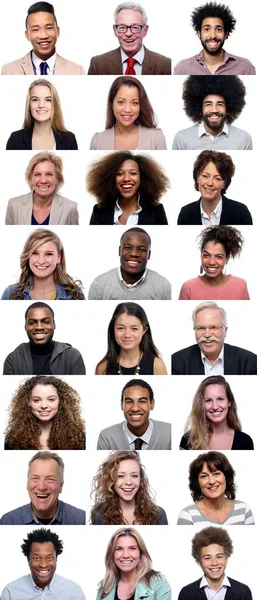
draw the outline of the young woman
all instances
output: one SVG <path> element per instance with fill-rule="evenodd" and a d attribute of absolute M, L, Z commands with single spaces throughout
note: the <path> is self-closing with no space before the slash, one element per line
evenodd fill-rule
<path fill-rule="evenodd" d="M 21 130 L 13 132 L 8 140 L 6 147 L 7 150 L 78 150 L 76 136 L 65 128 L 59 97 L 56 88 L 49 80 L 43 79 L 39 79 L 32 82 L 28 90 L 26 102 L 24 123 Z"/>
<path fill-rule="evenodd" d="M 97 203 L 94 207 L 90 221 L 90 225 L 126 225 L 139 225 L 168 224 L 164 208 L 160 202 L 161 196 L 169 189 L 169 181 L 162 169 L 152 157 L 123 150 L 108 154 L 94 162 L 90 168 L 87 177 L 87 191 L 95 196 Z"/>
<path fill-rule="evenodd" d="M 95 477 L 92 483 L 92 492 L 91 496 L 94 496 L 94 505 L 91 512 L 91 523 L 96 525 L 125 524 L 154 525 L 164 525 L 168 523 L 165 511 L 160 507 L 156 505 L 152 499 L 149 487 L 149 482 L 137 451 L 130 451 L 120 450 L 113 453 L 101 464 Z"/>
<path fill-rule="evenodd" d="M 100 582 L 96 600 L 124 600 L 124 598 L 131 600 L 138 600 L 145 598 L 152 600 L 171 600 L 171 589 L 169 583 L 159 572 L 152 569 L 152 563 L 150 555 L 140 534 L 133 528 L 129 527 L 117 530 L 112 536 L 108 545 L 105 558 L 106 573 L 104 579 Z"/>
<path fill-rule="evenodd" d="M 216 376 L 210 376 L 204 379 L 199 386 L 194 397 L 192 409 L 187 422 L 184 434 L 180 443 L 180 449 L 188 449 L 199 450 L 203 449 L 228 450 L 246 450 L 254 448 L 252 438 L 241 430 L 241 424 L 237 414 L 237 408 L 235 399 L 230 386 L 223 376 L 218 375 Z"/>
<path fill-rule="evenodd" d="M 211 451 L 197 457 L 190 465 L 189 470 L 189 486 L 194 503 L 182 510 L 179 516 L 177 524 L 182 525 L 192 525 L 196 524 L 205 525 L 216 523 L 224 525 L 254 525 L 254 519 L 251 509 L 243 502 L 235 500 L 236 492 L 236 486 L 234 481 L 235 473 L 230 463 L 225 455 L 219 452 Z"/>
<path fill-rule="evenodd" d="M 8 286 L 3 293 L 1 300 L 17 299 L 22 300 L 42 300 L 46 299 L 53 300 L 84 299 L 81 281 L 74 281 L 66 272 L 66 264 L 64 250 L 60 238 L 53 232 L 47 229 L 39 228 L 32 233 L 27 240 L 23 249 L 20 260 L 21 274 L 18 283 Z"/>
<path fill-rule="evenodd" d="M 39 449 L 48 450 L 78 450 L 85 450 L 85 423 L 81 417 L 80 400 L 79 394 L 69 385 L 58 377 L 38 375 L 30 378 L 20 385 L 12 399 L 9 420 L 5 433 L 5 449 L 12 450 L 34 450 Z"/>
<path fill-rule="evenodd" d="M 107 111 L 105 131 L 94 134 L 91 142 L 90 149 L 95 150 L 123 150 L 144 149 L 149 150 L 166 149 L 166 142 L 162 130 L 157 128 L 156 122 L 153 110 L 142 83 L 137 78 L 126 75 L 116 78 L 112 84 L 109 93 L 107 103 Z"/>
<path fill-rule="evenodd" d="M 179 300 L 249 300 L 250 298 L 245 280 L 225 273 L 226 266 L 230 258 L 239 257 L 243 246 L 244 240 L 240 231 L 231 226 L 218 225 L 209 227 L 203 230 L 199 236 L 199 246 L 201 254 L 201 264 L 200 271 L 201 275 L 184 283 L 180 291 Z"/>
<path fill-rule="evenodd" d="M 117 306 L 108 327 L 107 339 L 108 341 L 108 348 L 106 353 L 102 360 L 97 364 L 95 373 L 98 375 L 109 375 L 113 374 L 124 375 L 160 375 L 167 374 L 167 370 L 163 360 L 159 357 L 158 352 L 153 342 L 150 326 L 145 312 L 141 306 L 133 302 L 124 302 Z"/>

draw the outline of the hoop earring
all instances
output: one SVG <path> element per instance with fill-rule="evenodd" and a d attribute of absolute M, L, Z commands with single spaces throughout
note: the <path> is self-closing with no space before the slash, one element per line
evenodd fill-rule
<path fill-rule="evenodd" d="M 201 264 L 200 269 L 200 275 L 204 274 L 203 273 L 203 267 Z"/>

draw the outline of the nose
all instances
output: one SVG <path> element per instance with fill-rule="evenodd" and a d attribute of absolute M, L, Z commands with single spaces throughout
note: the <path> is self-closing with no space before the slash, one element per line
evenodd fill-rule
<path fill-rule="evenodd" d="M 212 566 L 216 566 L 218 564 L 218 560 L 217 560 L 216 556 L 213 556 L 211 560 L 211 564 Z"/>
<path fill-rule="evenodd" d="M 46 483 L 44 479 L 40 479 L 37 483 L 37 486 L 36 486 L 38 490 L 45 490 L 47 486 L 46 487 Z"/>
<path fill-rule="evenodd" d="M 212 402 L 212 409 L 217 410 L 215 409 L 219 408 L 219 404 L 217 400 L 213 399 Z"/>
<path fill-rule="evenodd" d="M 48 565 L 47 558 L 43 557 L 40 557 L 39 566 L 42 568 L 46 568 Z"/>

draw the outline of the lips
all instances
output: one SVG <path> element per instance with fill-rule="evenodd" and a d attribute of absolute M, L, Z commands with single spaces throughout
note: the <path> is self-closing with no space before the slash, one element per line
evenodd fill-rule
<path fill-rule="evenodd" d="M 134 268 L 138 266 L 140 263 L 139 261 L 127 260 L 127 262 L 126 260 L 127 264 L 130 268 Z"/>

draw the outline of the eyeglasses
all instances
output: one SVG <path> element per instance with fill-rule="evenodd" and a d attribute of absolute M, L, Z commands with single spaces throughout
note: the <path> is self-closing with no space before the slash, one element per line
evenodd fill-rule
<path fill-rule="evenodd" d="M 224 325 L 217 326 L 216 325 L 212 326 L 209 326 L 204 327 L 202 326 L 195 326 L 193 329 L 198 332 L 203 333 L 207 330 L 211 331 L 209 332 L 213 332 L 217 331 L 222 328 L 226 328 L 225 327 Z"/>
<path fill-rule="evenodd" d="M 135 25 L 128 26 L 121 24 L 123 25 L 115 25 L 116 31 L 118 33 L 122 33 L 120 34 L 126 33 L 129 28 L 131 32 L 132 33 L 136 33 L 134 34 L 140 33 L 145 26 L 146 25 L 139 25 L 135 24 Z"/>

